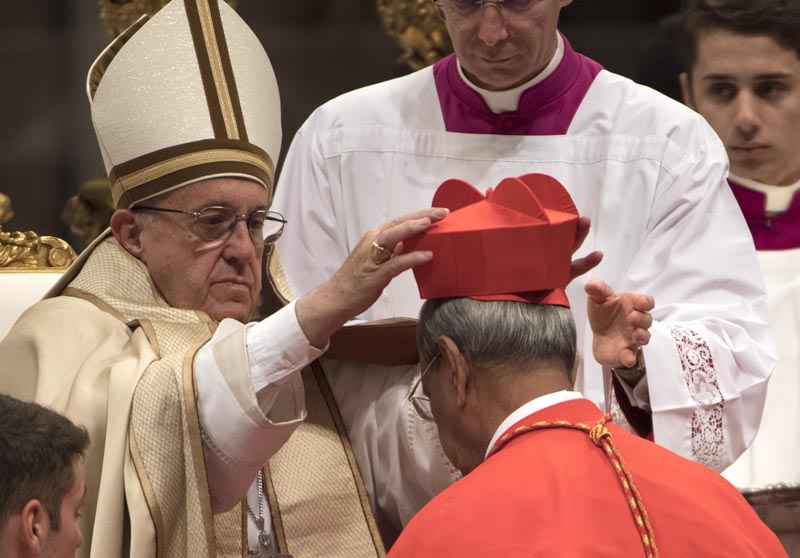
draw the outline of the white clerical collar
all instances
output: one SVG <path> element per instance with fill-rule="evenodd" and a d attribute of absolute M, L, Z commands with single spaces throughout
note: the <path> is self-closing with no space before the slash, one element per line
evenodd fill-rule
<path fill-rule="evenodd" d="M 551 61 L 542 71 L 527 82 L 508 90 L 500 91 L 492 91 L 481 88 L 472 83 L 465 75 L 461 66 L 460 61 L 457 65 L 458 71 L 461 78 L 468 86 L 480 94 L 490 109 L 494 113 L 499 113 L 513 111 L 517 109 L 521 95 L 529 88 L 539 83 L 552 74 L 563 58 L 564 50 L 564 43 L 560 33 L 557 33 L 557 49 L 555 54 Z"/>
<path fill-rule="evenodd" d="M 485 459 L 500 436 L 508 430 L 512 426 L 526 417 L 545 408 L 567 401 L 584 398 L 580 392 L 563 390 L 541 396 L 523 405 L 516 410 L 503 421 L 493 436 L 489 444 L 485 454 Z"/>
<path fill-rule="evenodd" d="M 800 181 L 792 185 L 782 186 L 769 185 L 753 180 L 737 176 L 731 173 L 729 176 L 732 181 L 746 188 L 763 193 L 766 197 L 766 206 L 765 211 L 768 213 L 781 213 L 788 210 L 794 197 L 795 192 L 800 189 Z"/>

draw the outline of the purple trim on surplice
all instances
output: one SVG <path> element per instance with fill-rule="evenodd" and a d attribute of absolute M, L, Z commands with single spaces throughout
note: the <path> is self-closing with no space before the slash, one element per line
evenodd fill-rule
<path fill-rule="evenodd" d="M 800 247 L 800 197 L 796 192 L 787 211 L 782 213 L 766 215 L 766 194 L 747 188 L 729 180 L 729 185 L 741 208 L 750 230 L 757 250 L 780 250 L 791 249 Z"/>
<path fill-rule="evenodd" d="M 517 110 L 496 114 L 491 111 L 479 93 L 465 84 L 459 74 L 455 55 L 450 55 L 435 64 L 433 70 L 446 130 L 451 132 L 505 135 L 562 135 L 566 133 L 573 118 L 597 74 L 603 69 L 600 64 L 574 51 L 564 37 L 564 52 L 562 60 L 552 74 L 527 90 L 521 96 Z"/>

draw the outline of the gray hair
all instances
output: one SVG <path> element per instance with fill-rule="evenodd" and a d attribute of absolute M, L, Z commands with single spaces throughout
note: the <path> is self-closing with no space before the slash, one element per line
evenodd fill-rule
<path fill-rule="evenodd" d="M 142 229 L 148 229 L 153 226 L 157 218 L 156 212 L 146 211 L 133 211 L 134 218 L 137 225 Z M 133 209 L 137 209 L 135 205 Z"/>
<path fill-rule="evenodd" d="M 422 363 L 429 362 L 439 351 L 436 341 L 442 335 L 450 337 L 473 366 L 484 368 L 488 365 L 494 367 L 516 367 L 523 365 L 528 368 L 544 365 L 563 366 L 565 373 L 570 375 L 576 355 L 576 332 L 573 317 L 569 308 L 551 305 L 531 304 L 512 301 L 482 301 L 465 298 L 443 298 L 426 301 L 420 312 L 417 341 Z"/>

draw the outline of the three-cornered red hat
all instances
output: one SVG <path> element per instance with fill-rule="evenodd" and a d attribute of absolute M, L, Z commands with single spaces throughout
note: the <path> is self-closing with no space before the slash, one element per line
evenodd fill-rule
<path fill-rule="evenodd" d="M 466 297 L 482 300 L 513 300 L 525 302 L 569 306 L 564 289 L 570 279 L 570 266 L 578 219 L 578 212 L 568 192 L 555 178 L 541 174 L 528 174 L 514 178 L 506 178 L 484 195 L 469 183 L 456 179 L 449 179 L 441 184 L 433 199 L 432 206 L 450 208 L 450 213 L 423 233 L 404 242 L 405 251 L 430 250 L 434 256 L 432 262 L 413 268 L 421 298 Z"/>

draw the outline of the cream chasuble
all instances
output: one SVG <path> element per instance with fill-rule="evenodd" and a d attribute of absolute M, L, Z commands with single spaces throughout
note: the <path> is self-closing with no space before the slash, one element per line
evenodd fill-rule
<path fill-rule="evenodd" d="M 86 539 L 78 555 L 107 558 L 119 556 L 170 557 L 242 556 L 242 507 L 212 518 L 195 399 L 192 361 L 195 351 L 209 339 L 217 324 L 202 312 L 171 308 L 158 294 L 144 266 L 109 238 L 97 246 L 61 296 L 43 301 L 26 312 L 0 347 L 0 360 L 8 370 L 30 371 L 30 375 L 4 374 L 0 379 L 0 391 L 52 407 L 88 429 L 92 441 L 87 457 L 87 505 L 80 522 Z M 67 337 L 74 345 L 64 346 Z M 240 371 L 247 381 L 247 369 Z"/>

